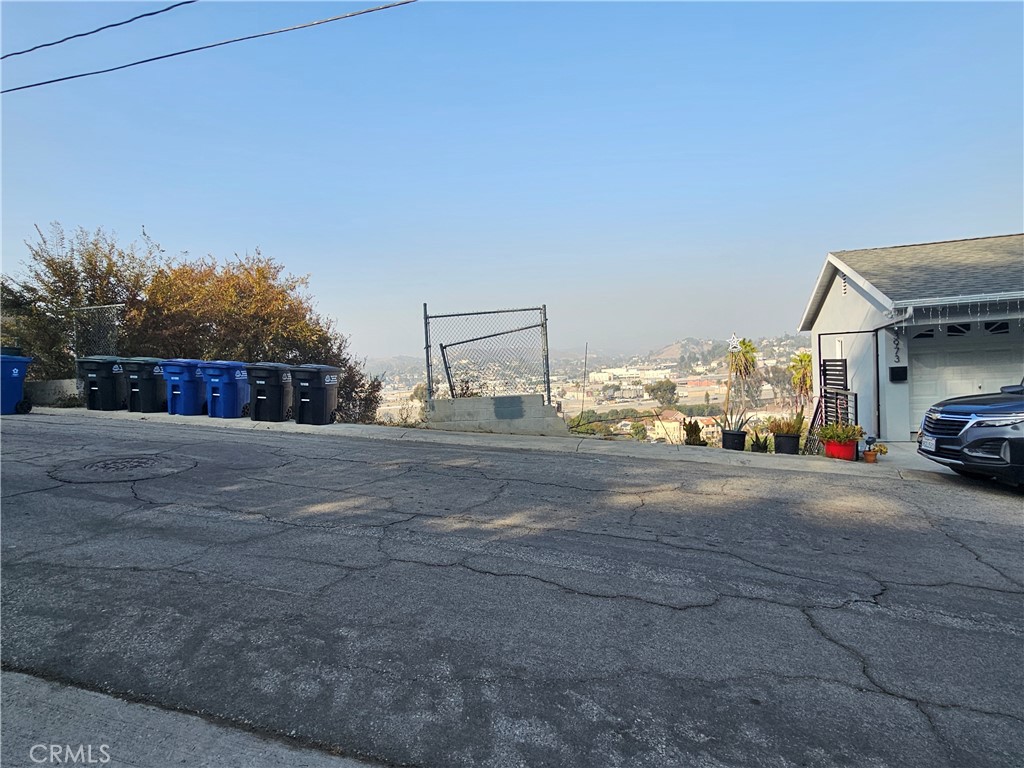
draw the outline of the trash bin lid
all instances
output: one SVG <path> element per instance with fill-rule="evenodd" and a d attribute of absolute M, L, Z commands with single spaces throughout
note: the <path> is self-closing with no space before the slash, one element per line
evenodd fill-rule
<path fill-rule="evenodd" d="M 25 356 L 4 354 L 0 354 L 0 359 L 3 363 L 12 364 L 22 364 L 26 365 L 33 361 L 34 358 Z"/>
<path fill-rule="evenodd" d="M 161 360 L 162 363 L 190 367 L 197 367 L 203 365 L 205 361 L 196 359 L 176 358 L 171 359 Z"/>
<path fill-rule="evenodd" d="M 294 366 L 282 363 L 272 362 L 258 362 L 254 363 L 247 363 L 245 364 L 247 368 L 259 368 L 276 369 L 280 370 L 282 369 L 290 371 Z"/>
<path fill-rule="evenodd" d="M 341 371 L 340 367 L 320 364 L 305 364 L 293 367 L 296 369 L 305 369 L 316 370 L 327 373 L 336 373 Z"/>
<path fill-rule="evenodd" d="M 293 366 L 280 363 L 260 362 L 246 364 L 247 374 L 250 382 L 258 377 L 276 380 L 276 383 L 283 384 L 291 384 Z"/>
<path fill-rule="evenodd" d="M 77 358 L 77 362 L 117 363 L 122 359 L 118 356 L 100 355 L 95 355 L 93 356 L 86 356 Z"/>
<path fill-rule="evenodd" d="M 217 360 L 207 361 L 203 362 L 203 367 L 232 368 L 245 368 L 248 364 L 244 362 L 237 361 Z"/>

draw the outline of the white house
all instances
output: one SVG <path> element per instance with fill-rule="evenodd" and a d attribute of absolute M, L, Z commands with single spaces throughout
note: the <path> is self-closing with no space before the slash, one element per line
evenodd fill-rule
<path fill-rule="evenodd" d="M 1024 234 L 828 253 L 798 329 L 811 332 L 814 370 L 820 372 L 822 360 L 846 360 L 846 390 L 857 394 L 857 419 L 867 432 L 891 440 L 912 440 L 928 407 L 944 398 L 997 390 L 1003 385 L 1019 383 L 1024 375 Z M 815 396 L 821 396 L 821 375 L 815 377 Z"/>

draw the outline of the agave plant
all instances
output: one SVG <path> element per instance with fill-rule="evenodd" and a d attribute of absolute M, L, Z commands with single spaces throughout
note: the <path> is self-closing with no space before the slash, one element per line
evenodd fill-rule
<path fill-rule="evenodd" d="M 719 417 L 713 417 L 716 424 L 724 431 L 741 431 L 752 418 L 746 415 L 745 410 L 738 413 L 734 412 L 728 412 L 724 413 Z"/>
<path fill-rule="evenodd" d="M 768 453 L 770 442 L 769 434 L 760 435 L 756 429 L 755 429 L 751 438 L 751 452 L 762 453 Z"/>

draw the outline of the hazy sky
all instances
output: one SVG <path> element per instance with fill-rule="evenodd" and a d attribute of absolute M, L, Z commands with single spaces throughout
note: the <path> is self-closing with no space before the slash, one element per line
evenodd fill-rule
<path fill-rule="evenodd" d="M 3 96 L 3 270 L 16 271 L 37 223 L 113 230 L 127 244 L 145 228 L 168 252 L 227 257 L 259 248 L 298 274 L 308 273 L 319 310 L 335 318 L 359 356 L 421 353 L 423 303 L 440 312 L 548 304 L 551 346 L 646 350 L 685 336 L 759 335 L 794 332 L 827 251 L 1024 231 L 1024 16 L 1021 3 L 833 3 L 421 2 L 309 29 Z M 313 20 L 377 4 L 202 2 L 3 62 L 4 89 Z M 5 54 L 163 7 L 162 3 L 2 3 L 2 41 Z"/>

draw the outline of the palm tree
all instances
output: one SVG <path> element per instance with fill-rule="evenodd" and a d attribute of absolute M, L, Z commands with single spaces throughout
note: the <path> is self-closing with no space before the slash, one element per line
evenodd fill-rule
<path fill-rule="evenodd" d="M 756 374 L 756 361 L 758 350 L 750 339 L 744 338 L 739 340 L 739 350 L 727 352 L 727 361 L 729 376 L 725 405 L 725 410 L 728 415 L 729 399 L 732 380 L 734 374 L 741 384 L 741 395 L 747 383 Z"/>
<path fill-rule="evenodd" d="M 805 351 L 793 355 L 787 369 L 792 377 L 793 388 L 797 406 L 802 407 L 810 401 L 813 391 L 812 359 L 811 353 Z"/>
<path fill-rule="evenodd" d="M 758 350 L 751 340 L 744 338 L 739 342 L 740 350 L 728 354 L 728 362 L 730 369 L 740 382 L 742 392 L 746 392 L 749 388 L 748 384 L 754 377 L 756 373 Z"/>

